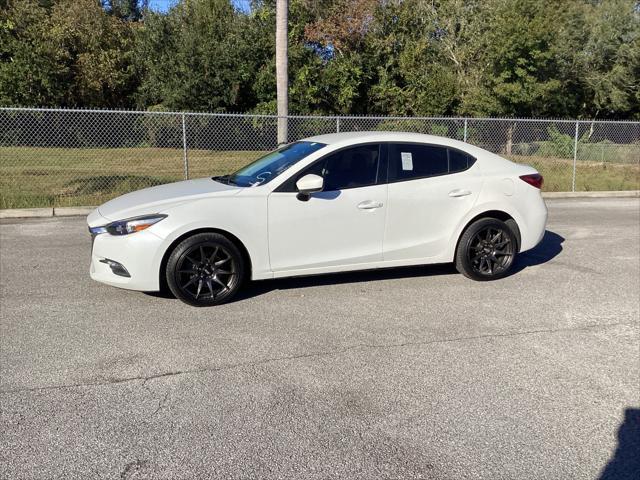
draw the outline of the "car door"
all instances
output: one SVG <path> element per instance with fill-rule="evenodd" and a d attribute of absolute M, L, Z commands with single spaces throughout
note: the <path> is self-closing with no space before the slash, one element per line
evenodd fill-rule
<path fill-rule="evenodd" d="M 387 220 L 384 238 L 384 261 L 405 261 L 426 259 L 440 255 L 444 252 L 453 233 L 460 220 L 473 206 L 478 196 L 482 181 L 477 168 L 473 168 L 475 160 L 472 156 L 459 150 L 438 145 L 394 143 L 389 145 L 388 161 L 389 165 L 389 180 Z"/>
<path fill-rule="evenodd" d="M 381 261 L 387 198 L 386 167 L 383 147 L 378 144 L 366 144 L 351 147 L 329 154 L 293 176 L 268 196 L 268 232 L 271 269 L 276 276 L 295 271 L 321 272 L 326 271 L 340 271 L 339 267 L 360 266 Z M 324 191 L 312 194 L 309 199 L 299 198 L 295 184 L 300 177 L 311 173 L 322 176 L 324 181 Z"/>

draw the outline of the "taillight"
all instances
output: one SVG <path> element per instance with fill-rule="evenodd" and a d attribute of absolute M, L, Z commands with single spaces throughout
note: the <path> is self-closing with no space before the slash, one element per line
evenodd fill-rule
<path fill-rule="evenodd" d="M 539 189 L 541 189 L 543 185 L 544 181 L 543 176 L 537 173 L 533 174 L 523 175 L 519 177 L 521 179 L 527 183 Z"/>

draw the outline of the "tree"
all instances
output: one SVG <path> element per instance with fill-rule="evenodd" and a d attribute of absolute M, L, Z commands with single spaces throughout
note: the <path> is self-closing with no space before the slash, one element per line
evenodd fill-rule
<path fill-rule="evenodd" d="M 370 77 L 367 38 L 369 30 L 374 20 L 374 14 L 379 4 L 379 0 L 336 0 L 324 2 L 322 8 L 309 9 L 312 13 L 311 18 L 304 26 L 304 37 L 300 40 L 313 55 L 301 69 L 294 82 L 293 89 L 305 97 L 310 111 L 321 113 L 344 114 L 365 113 L 367 108 L 365 99 Z"/>
<path fill-rule="evenodd" d="M 46 40 L 50 28 L 49 11 L 34 0 L 9 2 L 7 7 L 0 10 L 0 103 L 4 105 L 30 106 L 47 105 L 64 105 L 70 85 L 69 76 L 71 71 L 65 61 L 65 52 L 57 45 Z"/>
<path fill-rule="evenodd" d="M 167 14 L 151 13 L 146 16 L 144 27 L 138 34 L 136 54 L 138 70 L 142 81 L 137 93 L 137 103 L 142 107 L 154 106 L 159 108 L 225 111 L 252 107 L 243 101 L 251 96 L 251 85 L 255 77 L 252 48 L 243 29 L 245 25 L 242 15 L 235 10 L 230 0 L 195 0 L 179 2 Z"/>
<path fill-rule="evenodd" d="M 148 8 L 148 0 L 102 0 L 102 3 L 105 10 L 111 14 L 116 16 L 119 18 L 131 21 L 137 21 L 141 19 L 144 11 Z"/>
<path fill-rule="evenodd" d="M 65 52 L 66 62 L 72 74 L 70 88 L 66 104 L 96 107 L 125 107 L 131 105 L 131 97 L 137 83 L 133 62 L 134 32 L 133 25 L 123 19 L 108 14 L 96 0 L 59 0 L 52 8 L 50 20 L 49 41 L 61 46 Z"/>
<path fill-rule="evenodd" d="M 10 2 L 8 8 L 0 12 L 0 30 L 2 50 L 0 54 L 0 102 L 13 105 L 78 106 L 112 107 L 130 105 L 131 95 L 136 86 L 131 61 L 131 52 L 133 45 L 133 33 L 131 25 L 118 18 L 108 15 L 97 0 L 60 0 L 52 4 L 30 0 Z"/>
<path fill-rule="evenodd" d="M 638 3 L 631 0 L 607 0 L 587 5 L 585 16 L 589 26 L 579 57 L 580 72 L 585 84 L 584 113 L 591 118 L 604 116 L 613 117 L 633 117 L 640 118 L 640 8 Z"/>
<path fill-rule="evenodd" d="M 370 104 L 376 113 L 390 113 L 400 115 L 436 115 L 461 113 L 470 109 L 469 99 L 481 91 L 483 38 L 483 33 L 486 29 L 486 2 L 476 1 L 446 0 L 438 2 L 428 2 L 421 0 L 407 0 L 402 2 L 388 2 L 377 9 L 375 21 L 368 35 L 368 43 L 373 61 L 371 88 L 369 92 Z"/>
<path fill-rule="evenodd" d="M 146 0 L 0 0 L 0 104 L 12 105 L 93 106 L 252 112 L 274 114 L 356 114 L 579 117 L 586 118 L 640 118 L 640 8 L 637 0 L 293 0 L 252 0 L 250 12 L 237 10 L 234 0 L 178 0 L 168 12 L 149 12 Z M 285 140 L 285 121 L 279 121 L 280 141 Z"/>

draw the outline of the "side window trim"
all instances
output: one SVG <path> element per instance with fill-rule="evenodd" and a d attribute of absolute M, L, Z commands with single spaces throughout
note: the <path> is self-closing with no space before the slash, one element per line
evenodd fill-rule
<path fill-rule="evenodd" d="M 416 142 L 407 141 L 409 142 L 386 142 L 387 144 L 387 184 L 404 182 L 455 174 L 464 172 L 470 169 L 476 162 L 477 158 L 465 151 L 458 148 L 449 146 L 429 143 Z M 392 178 L 391 169 L 392 160 L 391 157 L 392 146 L 403 144 L 414 145 L 433 147 L 445 148 L 447 152 L 447 172 L 443 173 L 406 178 Z M 452 172 L 450 165 L 450 150 L 454 150 L 468 156 L 468 164 L 465 169 Z"/>
<path fill-rule="evenodd" d="M 388 165 L 387 157 L 388 149 L 386 142 L 365 142 L 347 146 L 326 154 L 305 167 L 300 171 L 292 175 L 271 193 L 297 193 L 295 186 L 297 179 L 306 174 L 306 172 L 320 163 L 325 161 L 331 156 L 351 148 L 372 145 L 378 145 L 378 155 L 376 177 L 375 183 L 353 187 L 346 187 L 340 190 L 357 188 L 361 188 L 378 185 L 386 182 L 388 175 L 384 182 L 381 182 L 381 174 L 386 170 L 382 164 L 385 163 Z"/>
<path fill-rule="evenodd" d="M 376 178 L 376 185 L 386 184 L 388 183 L 389 173 L 388 169 L 389 161 L 388 153 L 389 151 L 389 146 L 388 142 L 381 142 L 379 145 L 378 170 Z"/>

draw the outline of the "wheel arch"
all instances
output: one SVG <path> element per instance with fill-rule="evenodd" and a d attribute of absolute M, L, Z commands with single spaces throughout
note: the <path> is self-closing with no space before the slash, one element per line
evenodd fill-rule
<path fill-rule="evenodd" d="M 516 252 L 520 252 L 521 242 L 521 235 L 520 228 L 516 220 L 508 213 L 502 210 L 487 210 L 479 213 L 468 221 L 461 230 L 457 238 L 454 252 L 456 252 L 458 248 L 460 240 L 465 232 L 471 224 L 483 218 L 494 218 L 505 222 L 512 230 L 516 238 L 517 245 Z"/>
<path fill-rule="evenodd" d="M 160 289 L 166 291 L 168 287 L 166 279 L 166 269 L 169 257 L 178 244 L 184 240 L 194 235 L 202 233 L 217 233 L 225 236 L 239 249 L 244 260 L 247 274 L 246 278 L 250 279 L 252 271 L 252 262 L 248 250 L 242 241 L 235 235 L 225 230 L 211 227 L 198 228 L 185 232 L 172 241 L 163 254 L 159 270 L 159 281 Z"/>

